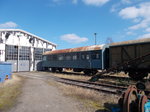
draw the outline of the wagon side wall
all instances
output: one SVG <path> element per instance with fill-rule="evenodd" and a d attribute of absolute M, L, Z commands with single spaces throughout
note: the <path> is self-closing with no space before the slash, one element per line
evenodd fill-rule
<path fill-rule="evenodd" d="M 102 55 L 101 50 L 96 50 L 98 51 L 94 51 L 78 52 L 70 53 L 60 54 L 56 54 L 57 59 L 55 60 L 51 59 L 53 60 L 48 60 L 48 59 L 44 61 L 43 60 L 42 66 L 45 67 L 52 68 L 50 67 L 63 68 L 75 68 L 90 69 L 102 69 Z M 64 59 L 62 60 L 58 60 L 58 55 L 63 55 L 65 59 L 67 57 L 65 56 L 69 56 L 72 58 L 69 60 Z M 92 59 L 93 52 L 94 53 L 95 53 L 99 54 L 99 58 L 97 59 Z M 85 56 L 89 55 L 89 59 L 81 59 L 83 54 Z M 74 54 L 78 54 L 78 58 L 75 60 L 72 59 Z M 47 57 L 50 55 L 46 55 Z"/>
<path fill-rule="evenodd" d="M 110 56 L 109 54 L 110 62 L 110 67 L 116 66 L 116 65 L 130 60 L 136 58 L 147 54 L 150 53 L 150 43 L 137 43 L 139 44 L 124 45 L 114 46 L 110 46 Z M 140 68 L 143 68 L 150 69 L 150 56 L 144 59 L 147 60 L 143 63 L 141 63 L 136 67 Z"/>

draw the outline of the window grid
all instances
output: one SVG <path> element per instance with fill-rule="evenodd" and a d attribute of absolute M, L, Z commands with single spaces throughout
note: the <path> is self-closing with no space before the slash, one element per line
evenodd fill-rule
<path fill-rule="evenodd" d="M 42 60 L 43 48 L 35 48 L 34 51 L 34 59 L 37 60 Z"/>
<path fill-rule="evenodd" d="M 6 48 L 6 60 L 18 60 L 18 46 L 7 45 Z M 30 49 L 31 48 L 27 47 L 20 46 L 19 49 L 19 60 L 29 60 L 30 58 Z"/>
<path fill-rule="evenodd" d="M 29 60 L 30 58 L 30 48 L 28 47 L 20 47 L 19 50 L 19 60 Z"/>
<path fill-rule="evenodd" d="M 7 45 L 6 48 L 6 60 L 17 60 L 18 58 L 18 46 Z"/>

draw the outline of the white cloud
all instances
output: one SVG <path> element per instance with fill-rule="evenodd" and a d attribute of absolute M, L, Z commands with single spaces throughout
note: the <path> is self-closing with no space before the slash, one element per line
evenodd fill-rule
<path fill-rule="evenodd" d="M 130 31 L 126 32 L 126 35 L 135 35 L 135 33 Z"/>
<path fill-rule="evenodd" d="M 88 41 L 88 38 L 84 37 L 79 37 L 78 35 L 74 34 L 64 34 L 66 35 L 62 35 L 60 38 L 65 41 L 69 43 L 79 44 L 80 43 Z"/>
<path fill-rule="evenodd" d="M 15 28 L 19 26 L 15 23 L 10 21 L 11 22 L 5 22 L 7 23 L 0 24 L 0 28 Z"/>
<path fill-rule="evenodd" d="M 121 10 L 119 13 L 120 16 L 125 19 L 133 19 L 138 17 L 139 10 L 135 7 L 128 7 L 126 8 Z"/>
<path fill-rule="evenodd" d="M 138 37 L 138 39 L 146 38 L 150 38 L 150 33 L 146 34 L 145 34 Z"/>
<path fill-rule="evenodd" d="M 142 17 L 140 18 L 146 18 L 150 17 L 150 2 L 145 2 L 147 3 L 143 3 L 138 6 L 139 7 L 134 6 L 125 8 L 120 11 L 119 14 L 122 18 L 129 19 L 134 19 Z"/>
<path fill-rule="evenodd" d="M 97 6 L 101 6 L 110 1 L 111 0 L 81 0 L 87 5 L 92 5 Z"/>
<path fill-rule="evenodd" d="M 123 9 L 119 12 L 119 16 L 120 16 L 124 19 L 131 19 L 132 21 L 138 23 L 134 25 L 129 27 L 129 28 L 127 29 L 132 30 L 144 29 L 150 26 L 150 2 L 144 2 L 146 3 L 142 3 L 136 6 L 128 7 Z"/>
<path fill-rule="evenodd" d="M 72 0 L 73 5 L 74 4 L 77 4 L 78 2 L 78 0 Z"/>
<path fill-rule="evenodd" d="M 150 32 L 150 27 L 145 30 L 148 32 Z"/>
<path fill-rule="evenodd" d="M 147 28 L 150 24 L 150 17 L 149 19 L 145 19 L 140 22 L 137 24 L 129 27 L 130 30 L 136 30 L 144 28 Z"/>
<path fill-rule="evenodd" d="M 137 2 L 143 1 L 141 0 L 119 0 L 118 2 L 113 4 L 111 7 L 110 11 L 113 12 L 117 12 L 121 10 L 123 8 L 121 7 L 131 6 L 133 4 L 137 4 Z"/>

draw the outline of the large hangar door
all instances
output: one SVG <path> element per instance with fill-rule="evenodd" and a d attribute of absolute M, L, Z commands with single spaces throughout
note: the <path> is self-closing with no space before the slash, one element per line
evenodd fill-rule
<path fill-rule="evenodd" d="M 6 45 L 6 62 L 8 62 L 12 63 L 12 70 L 13 72 L 22 71 L 29 71 L 29 66 L 30 68 L 29 64 L 30 60 L 30 48 L 28 47 L 18 46 L 20 47 L 11 45 Z"/>
<path fill-rule="evenodd" d="M 40 61 L 42 60 L 43 48 L 34 48 L 34 71 L 41 69 L 40 68 Z"/>
<path fill-rule="evenodd" d="M 5 58 L 6 62 L 8 62 L 12 63 L 12 70 L 13 72 L 17 72 L 17 66 L 18 52 L 18 46 L 8 45 L 6 45 L 5 51 L 6 55 L 5 53 Z"/>
<path fill-rule="evenodd" d="M 19 46 L 19 63 L 17 64 L 19 64 L 18 68 L 19 66 L 19 71 L 29 71 L 30 69 L 30 53 L 31 55 L 30 51 L 30 47 L 25 47 L 21 46 L 20 48 Z"/>

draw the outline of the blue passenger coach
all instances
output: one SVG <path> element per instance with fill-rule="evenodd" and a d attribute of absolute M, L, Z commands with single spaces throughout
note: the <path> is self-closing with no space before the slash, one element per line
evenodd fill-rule
<path fill-rule="evenodd" d="M 108 48 L 107 50 L 106 45 L 93 45 L 95 46 L 90 46 L 75 48 L 59 50 L 45 52 L 43 55 L 43 59 L 42 64 L 43 70 L 47 70 L 49 69 L 53 72 L 57 71 L 62 72 L 63 68 L 67 68 L 74 69 L 72 70 L 76 72 L 80 72 L 82 71 L 86 74 L 94 74 L 99 70 L 105 69 L 107 66 L 109 61 L 108 61 L 107 57 L 109 57 L 108 54 Z"/>

